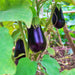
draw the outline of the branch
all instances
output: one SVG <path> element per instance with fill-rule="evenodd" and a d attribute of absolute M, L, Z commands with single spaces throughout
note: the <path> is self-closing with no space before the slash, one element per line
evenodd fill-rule
<path fill-rule="evenodd" d="M 62 42 L 61 37 L 59 33 L 58 29 L 56 29 L 59 40 L 59 43 L 63 46 L 64 46 Z"/>
<path fill-rule="evenodd" d="M 49 0 L 40 0 L 39 3 L 40 4 L 44 3 Z"/>
<path fill-rule="evenodd" d="M 70 45 L 75 55 L 75 47 L 72 39 L 70 35 L 66 24 L 64 27 L 64 29 L 63 27 L 66 37 L 70 43 Z"/>
<path fill-rule="evenodd" d="M 28 47 L 27 43 L 25 39 L 26 39 L 24 35 L 22 25 L 21 21 L 18 21 L 19 26 L 21 33 L 24 44 L 25 49 L 26 57 L 28 57 Z"/>
<path fill-rule="evenodd" d="M 39 13 L 41 8 L 44 4 L 46 1 L 49 1 L 47 0 L 42 0 L 38 1 L 36 0 L 37 8 L 37 14 L 39 17 Z"/>
<path fill-rule="evenodd" d="M 37 15 L 39 18 L 39 14 L 40 10 L 39 7 L 40 5 L 38 1 L 36 0 L 36 4 L 37 10 Z"/>
<path fill-rule="evenodd" d="M 52 10 L 51 15 L 47 23 L 46 24 L 45 29 L 44 27 L 44 32 L 45 32 L 48 26 L 51 22 L 52 17 L 57 3 L 56 1 L 55 3 L 52 7 Z"/>

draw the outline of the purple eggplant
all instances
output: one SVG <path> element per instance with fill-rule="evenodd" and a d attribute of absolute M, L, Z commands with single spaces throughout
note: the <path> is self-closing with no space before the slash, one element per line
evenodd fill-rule
<path fill-rule="evenodd" d="M 52 17 L 52 22 L 55 27 L 59 29 L 60 28 L 64 27 L 65 23 L 65 20 L 63 14 L 61 7 L 59 11 L 57 7 L 56 7 Z"/>
<path fill-rule="evenodd" d="M 35 27 L 31 25 L 31 28 L 28 29 L 28 43 L 31 50 L 35 52 L 42 51 L 46 48 L 46 40 L 43 32 L 41 26 L 37 26 Z"/>
<path fill-rule="evenodd" d="M 24 43 L 23 43 L 23 40 L 21 40 L 21 39 L 17 40 L 17 42 L 16 42 L 15 52 L 14 52 L 14 57 L 18 57 L 15 61 L 15 64 L 17 64 L 19 59 L 25 57 L 25 48 L 24 48 Z M 20 57 L 17 56 L 21 55 Z M 23 54 L 22 56 L 21 54 Z M 23 54 L 24 53 L 24 54 Z"/>

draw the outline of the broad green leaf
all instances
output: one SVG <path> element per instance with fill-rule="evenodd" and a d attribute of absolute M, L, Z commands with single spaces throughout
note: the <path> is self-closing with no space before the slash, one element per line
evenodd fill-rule
<path fill-rule="evenodd" d="M 30 61 L 30 59 L 26 58 L 21 58 L 19 61 L 18 65 L 17 66 L 17 70 L 15 75 L 35 75 L 37 70 L 37 63 L 34 61 Z"/>
<path fill-rule="evenodd" d="M 14 74 L 16 70 L 16 67 L 13 61 L 12 60 L 11 55 L 12 55 L 13 41 L 13 40 L 9 34 L 8 29 L 7 29 L 3 27 L 1 27 L 0 30 L 0 74 Z"/>
<path fill-rule="evenodd" d="M 41 61 L 40 61 L 43 67 L 45 68 L 48 75 L 59 75 L 59 71 L 60 67 L 56 60 L 52 58 L 48 55 L 44 55 Z"/>
<path fill-rule="evenodd" d="M 52 48 L 48 47 L 47 50 L 49 54 L 54 55 L 55 55 L 55 50 Z"/>
<path fill-rule="evenodd" d="M 68 70 L 65 70 L 61 72 L 60 75 L 67 75 Z"/>
<path fill-rule="evenodd" d="M 16 7 L 9 9 L 5 11 L 0 11 L 0 22 L 7 21 L 24 21 L 29 28 L 31 26 L 32 18 L 32 12 L 29 7 L 23 6 L 19 6 L 17 7 Z"/>
<path fill-rule="evenodd" d="M 65 70 L 60 73 L 60 75 L 75 75 L 75 68 L 74 68 L 70 70 Z"/>
<path fill-rule="evenodd" d="M 31 1 L 32 0 L 0 0 L 0 10 L 6 10 L 14 6 L 19 6 L 23 5 L 30 6 L 32 4 Z"/>

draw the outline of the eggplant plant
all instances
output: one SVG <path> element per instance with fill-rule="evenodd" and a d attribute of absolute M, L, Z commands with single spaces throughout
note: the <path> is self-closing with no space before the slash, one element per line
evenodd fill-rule
<path fill-rule="evenodd" d="M 46 42 L 46 37 L 44 35 L 44 31 L 45 33 L 48 29 L 49 24 L 50 25 L 52 17 L 53 15 L 53 23 L 55 26 L 55 27 L 59 28 L 63 27 L 65 22 L 63 17 L 62 10 L 58 10 L 58 8 L 56 8 L 57 2 L 60 0 L 55 0 L 55 2 L 53 5 L 52 0 L 6 0 L 0 0 L 0 25 L 1 23 L 0 32 L 0 64 L 0 75 L 6 74 L 15 75 L 35 75 L 39 73 L 39 71 L 46 75 L 59 75 L 60 71 L 59 73 L 60 66 L 57 61 L 53 58 L 51 58 L 48 54 L 43 56 L 40 60 L 35 59 L 37 60 L 36 61 L 32 58 L 34 54 L 35 58 L 37 58 L 41 55 L 44 55 L 42 54 L 46 47 L 47 41 Z M 45 22 L 44 21 L 40 22 L 41 20 L 40 16 L 39 16 L 41 8 L 47 1 L 51 1 L 50 4 L 52 7 L 53 8 L 51 12 L 51 16 L 45 20 L 46 23 L 44 25 L 44 29 L 42 29 L 42 24 L 39 23 Z M 11 58 L 12 54 L 12 49 L 14 45 L 14 43 L 16 39 L 18 39 L 16 43 L 14 56 L 14 59 Z M 9 28 L 12 24 L 13 30 L 13 31 L 10 35 L 9 33 Z M 17 27 L 15 28 L 14 24 L 19 27 Z M 10 24 L 11 21 L 12 23 L 11 25 L 7 26 Z M 8 27 L 8 29 L 6 28 L 4 27 L 8 26 Z M 7 21 L 10 22 L 6 24 Z M 17 38 L 22 38 L 22 40 L 20 39 Z M 15 62 L 14 64 L 14 60 L 15 58 Z M 55 12 L 56 14 L 53 13 Z M 49 47 L 48 50 L 49 52 Z M 54 9 L 55 7 L 55 11 Z M 39 53 L 40 52 L 42 53 Z"/>

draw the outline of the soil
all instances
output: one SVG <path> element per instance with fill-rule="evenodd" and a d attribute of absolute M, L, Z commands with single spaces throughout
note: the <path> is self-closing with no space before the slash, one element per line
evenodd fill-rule
<path fill-rule="evenodd" d="M 57 60 L 61 67 L 60 72 L 66 69 L 69 70 L 73 68 L 75 68 L 75 55 L 74 54 L 69 52 L 69 50 L 70 50 L 72 49 L 68 46 L 64 46 L 66 47 L 53 47 L 54 51 L 55 49 L 56 55 L 52 57 L 55 58 Z"/>

